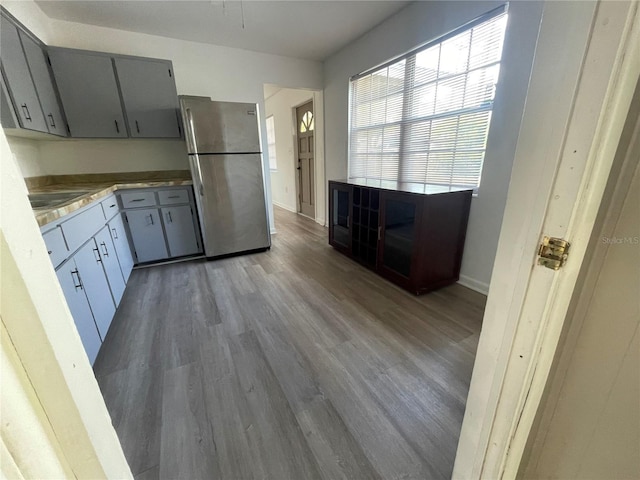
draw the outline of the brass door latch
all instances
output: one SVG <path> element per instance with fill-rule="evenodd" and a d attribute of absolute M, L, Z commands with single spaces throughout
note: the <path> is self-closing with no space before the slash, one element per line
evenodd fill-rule
<path fill-rule="evenodd" d="M 545 236 L 539 247 L 538 254 L 539 257 L 538 264 L 554 270 L 558 270 L 565 264 L 568 257 L 568 252 L 570 247 L 570 243 L 563 239 Z"/>

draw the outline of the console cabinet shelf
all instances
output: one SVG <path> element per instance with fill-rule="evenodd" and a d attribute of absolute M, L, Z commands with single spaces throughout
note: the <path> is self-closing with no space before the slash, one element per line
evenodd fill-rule
<path fill-rule="evenodd" d="M 345 181 L 329 181 L 329 243 L 337 250 L 403 288 L 415 294 L 421 294 L 458 281 L 472 196 L 472 191 L 462 189 L 447 191 L 441 187 L 425 187 L 421 193 L 407 191 L 400 185 L 380 187 Z"/>

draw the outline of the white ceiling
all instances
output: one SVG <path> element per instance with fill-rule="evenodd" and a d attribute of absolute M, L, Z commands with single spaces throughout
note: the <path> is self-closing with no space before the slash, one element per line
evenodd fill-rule
<path fill-rule="evenodd" d="M 228 0 L 224 1 L 190 0 L 159 1 L 153 0 L 121 1 L 36 0 L 41 9 L 51 18 L 187 40 L 313 60 L 323 60 L 407 5 L 407 1 L 362 0 L 352 1 L 280 1 L 266 0 L 250 1 Z"/>

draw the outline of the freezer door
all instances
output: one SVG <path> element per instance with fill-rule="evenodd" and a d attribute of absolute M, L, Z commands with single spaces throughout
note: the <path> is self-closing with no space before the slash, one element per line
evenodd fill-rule
<path fill-rule="evenodd" d="M 206 257 L 213 257 L 257 249 L 270 247 L 270 236 L 267 221 L 267 214 L 264 191 L 261 158 L 261 154 L 236 154 L 234 155 L 190 155 L 191 165 L 195 186 L 196 200 L 199 211 Z"/>
<path fill-rule="evenodd" d="M 188 153 L 193 154 L 226 153 L 250 153 L 261 152 L 260 138 L 259 134 L 257 105 L 249 103 L 219 102 L 213 102 L 207 97 L 180 96 L 180 102 L 186 134 Z"/>

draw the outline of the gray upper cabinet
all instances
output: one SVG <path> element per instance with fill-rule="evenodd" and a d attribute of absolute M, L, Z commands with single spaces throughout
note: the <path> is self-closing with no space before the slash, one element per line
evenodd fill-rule
<path fill-rule="evenodd" d="M 47 127 L 49 133 L 60 136 L 67 136 L 65 124 L 51 75 L 43 49 L 35 41 L 22 31 L 18 31 L 27 61 L 38 96 Z"/>
<path fill-rule="evenodd" d="M 22 46 L 17 27 L 2 15 L 0 27 L 0 43 L 2 47 L 0 54 L 3 72 L 10 95 L 13 100 L 19 122 L 22 128 L 43 132 L 48 132 L 36 90 Z"/>
<path fill-rule="evenodd" d="M 67 119 L 71 137 L 98 138 L 127 138 L 127 132 L 114 70 L 111 57 L 90 52 L 57 48 L 52 48 L 49 52 L 49 57 Z"/>
<path fill-rule="evenodd" d="M 14 111 L 13 106 L 10 100 L 6 85 L 2 76 L 0 74 L 0 123 L 3 128 L 19 128 L 19 123 Z"/>
<path fill-rule="evenodd" d="M 157 138 L 179 138 L 181 134 L 179 124 L 177 96 L 171 62 L 162 60 L 115 57 L 115 64 L 130 132 L 132 137 Z"/>

